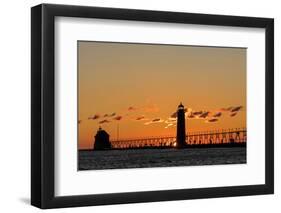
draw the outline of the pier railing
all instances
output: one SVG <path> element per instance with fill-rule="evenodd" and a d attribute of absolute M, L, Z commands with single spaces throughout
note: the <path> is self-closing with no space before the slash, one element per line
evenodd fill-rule
<path fill-rule="evenodd" d="M 231 129 L 226 129 L 207 131 L 195 132 L 191 132 L 186 134 L 186 144 L 191 146 L 194 145 L 204 145 L 227 144 L 239 144 L 246 143 L 247 139 L 247 132 L 246 128 L 235 128 Z M 176 146 L 176 135 L 168 135 L 166 136 L 161 136 L 137 138 L 131 138 L 115 140 L 111 140 L 112 148 L 132 148 L 155 147 L 171 147 Z"/>

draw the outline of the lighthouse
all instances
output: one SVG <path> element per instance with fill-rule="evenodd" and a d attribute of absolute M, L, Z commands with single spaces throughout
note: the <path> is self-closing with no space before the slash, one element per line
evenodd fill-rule
<path fill-rule="evenodd" d="M 99 128 L 95 136 L 94 150 L 102 150 L 111 149 L 111 144 L 109 140 L 109 134 L 104 130 L 100 127 Z"/>
<path fill-rule="evenodd" d="M 186 147 L 186 140 L 185 123 L 185 111 L 184 107 L 182 103 L 179 104 L 177 111 L 177 130 L 176 143 L 176 147 L 178 148 L 182 148 Z"/>

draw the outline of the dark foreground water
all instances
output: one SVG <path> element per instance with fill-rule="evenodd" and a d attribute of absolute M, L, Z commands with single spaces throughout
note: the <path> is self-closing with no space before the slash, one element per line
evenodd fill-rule
<path fill-rule="evenodd" d="M 181 149 L 141 149 L 119 150 L 95 151 L 79 151 L 79 170 L 113 169 L 130 168 L 160 167 L 183 166 L 208 165 L 231 164 L 241 164 L 246 163 L 246 147 L 233 147 L 231 148 L 203 148 Z"/>

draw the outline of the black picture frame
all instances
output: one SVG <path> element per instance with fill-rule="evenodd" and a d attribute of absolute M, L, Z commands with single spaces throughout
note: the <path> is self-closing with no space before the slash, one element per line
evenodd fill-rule
<path fill-rule="evenodd" d="M 274 193 L 274 19 L 264 18 L 202 14 L 156 11 L 106 8 L 98 7 L 74 6 L 46 4 L 42 4 L 31 8 L 31 124 L 31 204 L 42 209 L 51 208 L 115 204 L 147 202 L 205 198 L 215 198 L 220 197 L 270 194 Z M 54 21 L 57 16 L 69 17 L 94 18 L 138 21 L 191 24 L 229 26 L 260 28 L 264 28 L 266 33 L 265 64 L 266 105 L 265 144 L 265 184 L 257 185 L 231 186 L 208 188 L 168 190 L 102 194 L 64 196 L 56 197 L 54 194 L 55 184 L 54 180 L 55 176 L 54 163 L 55 108 L 54 61 Z"/>

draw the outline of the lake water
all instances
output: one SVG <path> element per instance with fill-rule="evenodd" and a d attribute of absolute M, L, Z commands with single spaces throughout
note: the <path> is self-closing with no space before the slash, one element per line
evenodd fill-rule
<path fill-rule="evenodd" d="M 136 168 L 159 167 L 185 166 L 206 165 L 233 164 L 242 164 L 246 163 L 246 147 L 234 147 L 230 148 L 203 148 L 181 149 L 139 149 L 117 150 L 93 151 L 79 151 L 78 162 L 79 166 L 79 170 L 121 169 L 124 168 Z"/>

